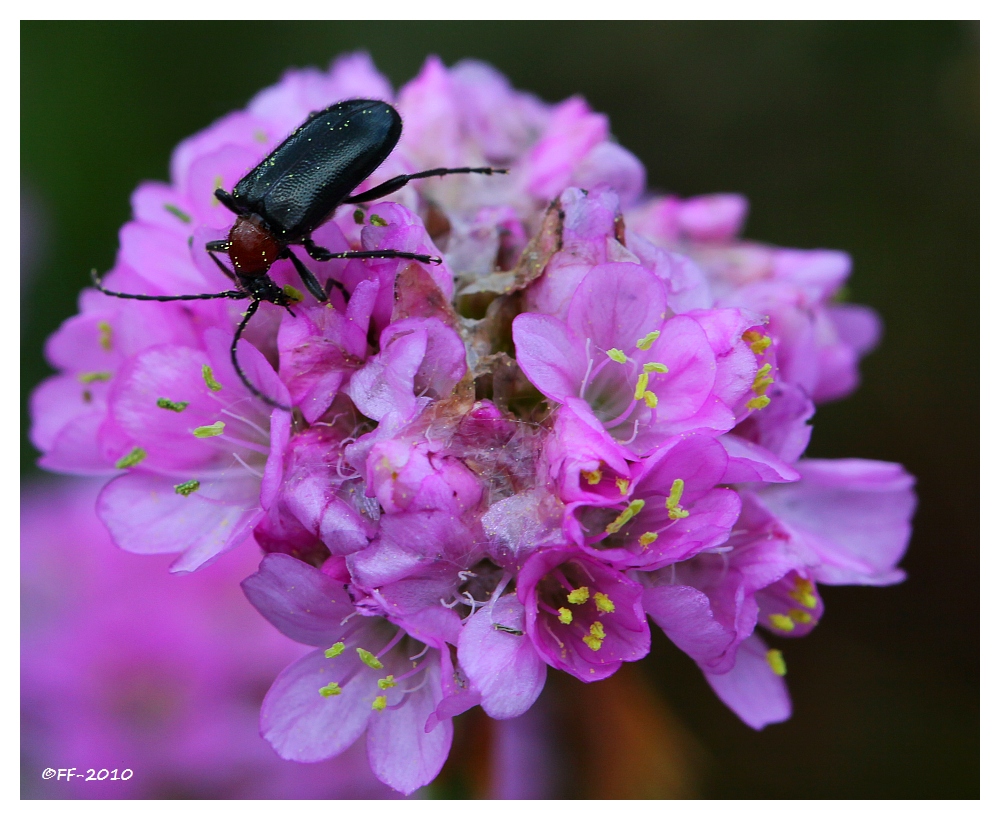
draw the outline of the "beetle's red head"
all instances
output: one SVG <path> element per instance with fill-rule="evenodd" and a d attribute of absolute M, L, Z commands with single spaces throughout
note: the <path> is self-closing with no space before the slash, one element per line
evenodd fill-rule
<path fill-rule="evenodd" d="M 254 213 L 238 216 L 229 234 L 229 255 L 235 272 L 240 275 L 253 278 L 265 275 L 273 263 L 277 260 L 281 247 L 278 241 L 259 216 Z"/>

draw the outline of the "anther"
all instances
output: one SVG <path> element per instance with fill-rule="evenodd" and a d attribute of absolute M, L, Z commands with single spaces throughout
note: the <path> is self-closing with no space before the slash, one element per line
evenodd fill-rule
<path fill-rule="evenodd" d="M 793 608 L 788 611 L 789 617 L 795 622 L 801 624 L 808 624 L 813 620 L 813 616 L 803 610 Z"/>
<path fill-rule="evenodd" d="M 758 396 L 746 402 L 746 407 L 752 410 L 758 410 L 767 407 L 770 403 L 770 398 L 766 396 Z"/>
<path fill-rule="evenodd" d="M 599 468 L 591 471 L 582 471 L 581 474 L 586 480 L 589 485 L 596 485 L 601 481 L 602 473 Z"/>
<path fill-rule="evenodd" d="M 573 619 L 572 611 L 565 607 L 560 607 L 558 611 L 558 619 L 562 624 L 567 625 L 571 624 Z"/>
<path fill-rule="evenodd" d="M 649 362 L 643 365 L 643 372 L 648 373 L 659 373 L 664 374 L 670 372 L 667 366 L 658 362 Z"/>
<path fill-rule="evenodd" d="M 638 348 L 644 351 L 648 351 L 652 345 L 660 336 L 660 331 L 652 331 L 636 342 Z"/>
<path fill-rule="evenodd" d="M 774 379 L 768 375 L 772 368 L 771 364 L 764 364 L 758 371 L 752 386 L 753 391 L 759 396 L 764 394 L 769 386 L 774 382 Z"/>
<path fill-rule="evenodd" d="M 377 684 L 379 688 L 383 691 L 397 686 L 397 682 L 394 680 L 394 676 L 390 674 L 385 677 L 378 680 Z"/>
<path fill-rule="evenodd" d="M 595 622 L 591 624 L 588 635 L 583 636 L 583 642 L 592 650 L 596 652 L 600 649 L 606 636 L 603 626 L 600 622 Z"/>
<path fill-rule="evenodd" d="M 189 402 L 185 401 L 176 402 L 162 397 L 157 399 L 156 404 L 159 408 L 177 412 L 181 412 L 188 406 Z"/>
<path fill-rule="evenodd" d="M 673 481 L 670 494 L 665 503 L 668 515 L 672 520 L 676 520 L 688 517 L 690 513 L 680 506 L 680 500 L 682 496 L 684 488 L 684 480 L 679 478 Z"/>
<path fill-rule="evenodd" d="M 766 659 L 772 671 L 779 676 L 785 676 L 787 672 L 787 667 L 781 651 L 776 649 L 769 649 L 766 654 Z"/>
<path fill-rule="evenodd" d="M 760 356 L 772 343 L 771 338 L 752 330 L 744 333 L 742 337 L 744 341 L 748 342 L 753 353 Z"/>
<path fill-rule="evenodd" d="M 332 682 L 327 685 L 322 687 L 318 690 L 320 695 L 325 698 L 342 694 L 342 689 L 338 682 Z"/>
<path fill-rule="evenodd" d="M 645 532 L 640 536 L 639 541 L 640 545 L 644 548 L 647 547 L 658 539 L 658 534 L 654 532 Z"/>
<path fill-rule="evenodd" d="M 639 375 L 634 393 L 634 397 L 637 401 L 643 398 L 643 395 L 646 391 L 649 381 L 649 373 L 644 372 Z"/>
<path fill-rule="evenodd" d="M 658 404 L 658 398 L 654 392 L 648 390 L 643 393 L 643 399 L 648 408 L 655 408 Z"/>
<path fill-rule="evenodd" d="M 105 371 L 99 371 L 95 372 L 88 372 L 80 373 L 77 378 L 83 384 L 87 384 L 97 382 L 102 382 L 109 381 L 112 377 L 112 373 Z"/>
<path fill-rule="evenodd" d="M 607 355 L 614 361 L 622 364 L 626 363 L 627 359 L 626 354 L 621 350 L 616 348 L 607 349 Z"/>
<path fill-rule="evenodd" d="M 324 652 L 325 657 L 330 658 L 336 657 L 343 653 L 345 649 L 345 644 L 341 641 L 334 644 Z"/>
<path fill-rule="evenodd" d="M 786 632 L 790 632 L 795 629 L 795 625 L 792 619 L 788 615 L 777 613 L 775 613 L 768 616 L 770 623 L 778 630 Z"/>
<path fill-rule="evenodd" d="M 629 503 L 627 507 L 619 515 L 616 519 L 607 526 L 605 532 L 608 534 L 615 534 L 636 515 L 645 507 L 645 501 L 641 499 L 635 499 Z"/>
<path fill-rule="evenodd" d="M 376 214 L 371 214 L 370 219 L 370 223 L 374 226 L 381 227 L 385 227 L 389 224 L 387 221 Z"/>
<path fill-rule="evenodd" d="M 293 286 L 289 284 L 287 284 L 282 287 L 282 291 L 289 300 L 294 303 L 298 303 L 303 301 L 304 297 L 303 293 Z"/>
<path fill-rule="evenodd" d="M 790 597 L 808 609 L 815 609 L 818 602 L 813 585 L 808 579 L 797 577 L 794 583 L 794 589 L 788 593 Z"/>
<path fill-rule="evenodd" d="M 206 438 L 218 436 L 223 434 L 225 426 L 225 422 L 218 421 L 210 425 L 196 427 L 193 431 L 193 435 L 197 438 Z"/>
<path fill-rule="evenodd" d="M 630 483 L 628 479 L 624 478 L 616 478 L 616 485 L 621 495 L 627 495 L 628 493 Z"/>
<path fill-rule="evenodd" d="M 609 613 L 615 613 L 615 606 L 612 600 L 605 594 L 601 592 L 596 592 L 594 595 L 594 601 L 597 608 L 600 612 Z"/>
<path fill-rule="evenodd" d="M 175 485 L 174 484 L 174 489 L 177 494 L 187 497 L 199 489 L 201 481 L 194 479 Z"/>
<path fill-rule="evenodd" d="M 384 668 L 382 662 L 372 653 L 360 647 L 356 650 L 362 662 L 371 668 L 376 670 Z"/>
<path fill-rule="evenodd" d="M 106 321 L 100 321 L 97 326 L 100 334 L 99 339 L 100 346 L 106 351 L 110 351 L 112 348 L 112 329 L 110 324 Z"/>
<path fill-rule="evenodd" d="M 115 469 L 123 469 L 135 466 L 144 460 L 147 455 L 146 451 L 139 447 L 136 447 L 125 456 L 115 463 Z"/>
<path fill-rule="evenodd" d="M 372 710 L 381 712 L 386 708 L 387 702 L 387 698 L 383 695 L 378 695 L 374 700 L 372 704 Z"/>
<path fill-rule="evenodd" d="M 581 586 L 568 593 L 567 599 L 570 604 L 577 605 L 585 603 L 589 598 L 589 588 L 585 586 Z"/>
<path fill-rule="evenodd" d="M 217 392 L 222 389 L 222 385 L 215 379 L 210 365 L 206 364 L 202 366 L 202 375 L 207 387 L 213 392 Z"/>

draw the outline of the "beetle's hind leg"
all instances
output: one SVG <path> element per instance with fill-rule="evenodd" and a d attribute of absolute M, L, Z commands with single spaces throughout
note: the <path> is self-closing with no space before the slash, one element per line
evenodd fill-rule
<path fill-rule="evenodd" d="M 457 174 L 479 174 L 490 175 L 507 173 L 507 169 L 496 169 L 489 167 L 464 167 L 462 168 L 438 168 L 417 173 L 397 176 L 364 192 L 345 199 L 343 204 L 354 204 L 366 202 L 381 198 L 398 190 L 406 185 L 409 181 L 424 178 Z"/>
<path fill-rule="evenodd" d="M 112 291 L 105 288 L 101 282 L 101 278 L 95 269 L 92 269 L 91 276 L 94 286 L 103 294 L 119 298 L 131 299 L 143 301 L 156 301 L 160 302 L 204 300 L 223 298 L 238 299 L 244 299 L 249 298 L 249 294 L 243 291 L 228 291 L 213 293 L 156 296 L 143 294 L 134 294 Z"/>
<path fill-rule="evenodd" d="M 334 252 L 317 245 L 307 238 L 303 242 L 303 246 L 312 258 L 318 261 L 327 261 L 333 259 L 410 259 L 427 264 L 441 264 L 443 260 L 439 257 L 389 249 L 383 250 Z"/>

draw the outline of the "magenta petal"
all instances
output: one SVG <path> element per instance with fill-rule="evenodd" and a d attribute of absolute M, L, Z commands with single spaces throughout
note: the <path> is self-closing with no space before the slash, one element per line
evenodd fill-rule
<path fill-rule="evenodd" d="M 610 263 L 594 267 L 580 284 L 570 304 L 567 320 L 568 327 L 581 339 L 590 339 L 593 346 L 591 356 L 595 358 L 611 347 L 631 352 L 638 341 L 652 331 L 660 331 L 666 308 L 666 297 L 662 284 L 656 276 L 636 264 L 624 263 Z"/>
<path fill-rule="evenodd" d="M 242 587 L 250 603 L 281 632 L 299 643 L 323 647 L 328 647 L 341 638 L 345 630 L 340 621 L 354 613 L 353 605 L 344 587 L 317 569 L 288 555 L 277 553 L 265 556 L 258 571 L 242 581 Z"/>
<path fill-rule="evenodd" d="M 122 475 L 110 482 L 101 492 L 97 506 L 98 515 L 108 528 L 116 544 L 129 552 L 148 554 L 180 552 L 185 553 L 170 567 L 174 571 L 191 571 L 245 540 L 262 514 L 258 504 L 259 480 L 254 476 L 237 474 L 223 481 L 204 478 L 199 489 L 186 497 L 174 491 L 177 479 L 137 472 Z"/>
<path fill-rule="evenodd" d="M 348 648 L 341 656 L 327 659 L 323 650 L 315 650 L 289 666 L 274 681 L 263 702 L 260 720 L 261 734 L 282 758 L 301 762 L 315 762 L 335 756 L 347 749 L 364 732 L 371 713 L 371 703 L 380 673 L 360 663 L 353 648 Z M 318 691 L 332 682 L 340 683 L 343 691 L 339 695 L 324 697 Z"/>
<path fill-rule="evenodd" d="M 524 632 L 524 608 L 512 593 L 501 597 L 495 604 L 482 608 L 466 622 L 459 639 L 458 657 L 473 686 L 482 693 L 482 707 L 490 717 L 499 720 L 515 717 L 527 711 L 541 693 L 546 678 L 546 665 L 538 655 L 531 641 Z M 507 630 L 516 630 L 520 635 Z"/>
<path fill-rule="evenodd" d="M 368 756 L 373 771 L 380 780 L 400 792 L 409 794 L 434 779 L 440 771 L 450 750 L 453 732 L 452 721 L 448 719 L 441 721 L 430 732 L 424 731 L 428 718 L 436 708 L 436 700 L 440 695 L 440 666 L 432 663 L 425 672 L 426 678 L 420 689 L 407 695 L 405 701 L 398 707 L 391 705 L 383 711 L 373 714 L 368 731 Z"/>
<path fill-rule="evenodd" d="M 728 672 L 720 675 L 706 673 L 706 678 L 720 699 L 748 725 L 758 730 L 767 725 L 787 720 L 791 714 L 791 704 L 784 678 L 776 674 L 766 659 L 767 647 L 757 635 L 752 635 L 737 649 L 735 666 Z"/>
<path fill-rule="evenodd" d="M 706 670 L 725 669 L 727 651 L 737 637 L 733 628 L 726 628 L 714 615 L 708 595 L 692 587 L 678 584 L 645 588 L 643 595 L 643 604 L 648 615 L 659 625 L 670 640 Z"/>
<path fill-rule="evenodd" d="M 719 440 L 725 448 L 729 456 L 727 469 L 720 483 L 729 484 L 747 482 L 789 482 L 798 480 L 800 475 L 794 468 L 777 457 L 769 450 L 735 435 L 724 435 Z"/>
<path fill-rule="evenodd" d="M 527 377 L 543 394 L 557 402 L 579 393 L 586 369 L 586 362 L 578 350 L 580 343 L 563 322 L 550 316 L 527 313 L 518 316 L 513 323 L 513 337 L 516 348 L 516 360 Z"/>

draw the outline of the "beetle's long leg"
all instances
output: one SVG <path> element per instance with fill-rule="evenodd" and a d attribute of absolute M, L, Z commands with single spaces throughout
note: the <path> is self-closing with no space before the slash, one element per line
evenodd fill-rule
<path fill-rule="evenodd" d="M 91 270 L 91 276 L 94 285 L 100 292 L 113 297 L 139 300 L 144 301 L 157 301 L 161 302 L 176 301 L 204 300 L 222 298 L 241 299 L 250 298 L 248 293 L 241 291 L 226 291 L 218 293 L 176 295 L 170 296 L 157 296 L 141 294 L 131 294 L 112 291 L 104 288 L 96 270 Z"/>
<path fill-rule="evenodd" d="M 380 259 L 391 259 L 395 258 L 410 259 L 427 264 L 442 264 L 440 257 L 394 250 L 390 249 L 382 250 L 362 251 L 332 252 L 315 244 L 310 240 L 303 240 L 303 245 L 311 257 L 318 261 L 327 261 L 331 259 L 375 258 Z"/>
<path fill-rule="evenodd" d="M 252 384 L 239 364 L 237 356 L 237 345 L 248 323 L 259 307 L 260 299 L 252 299 L 242 319 L 235 332 L 230 352 L 233 366 L 238 376 L 249 391 L 258 398 L 273 407 L 291 412 L 292 408 L 270 398 Z"/>
<path fill-rule="evenodd" d="M 496 169 L 488 167 L 465 167 L 461 168 L 439 168 L 417 173 L 397 176 L 364 192 L 345 199 L 344 204 L 353 204 L 367 202 L 377 199 L 397 191 L 412 180 L 436 176 L 442 176 L 454 174 L 466 174 L 473 173 L 489 175 L 507 173 L 507 169 Z"/>
<path fill-rule="evenodd" d="M 327 301 L 327 295 L 315 276 L 293 252 L 287 246 L 284 251 L 279 257 L 283 256 L 290 259 L 308 291 L 319 301 L 323 302 Z"/>
<path fill-rule="evenodd" d="M 206 249 L 213 261 L 228 278 L 238 285 L 238 281 L 234 273 L 227 268 L 215 255 L 214 250 L 226 250 L 229 248 L 215 248 L 209 247 L 218 243 L 215 242 L 206 243 Z M 228 245 L 230 243 L 227 242 L 224 244 Z"/>

